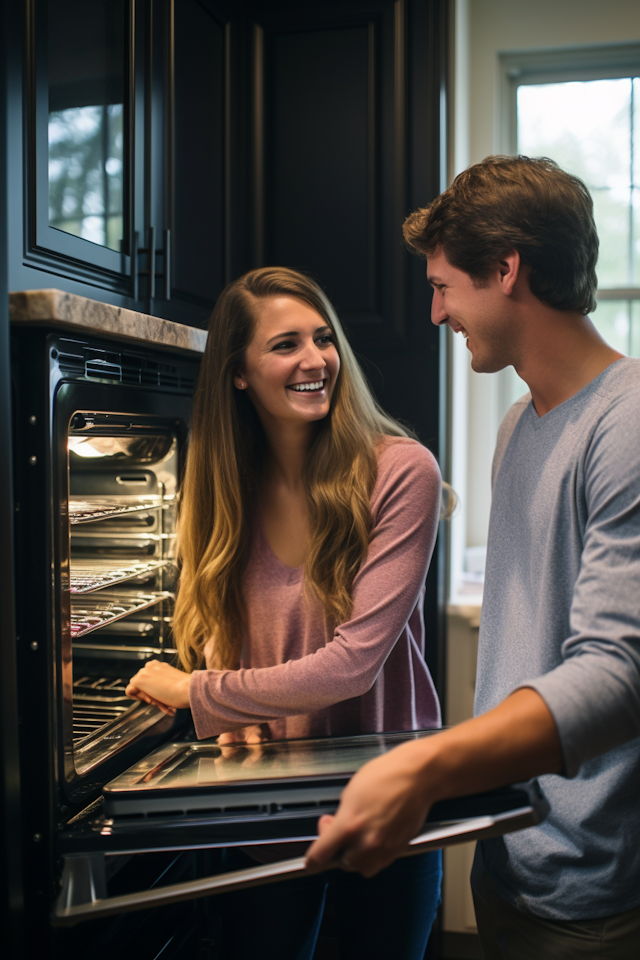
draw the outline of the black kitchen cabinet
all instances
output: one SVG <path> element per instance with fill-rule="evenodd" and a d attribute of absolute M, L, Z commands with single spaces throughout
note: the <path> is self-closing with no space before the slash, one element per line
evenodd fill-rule
<path fill-rule="evenodd" d="M 307 271 L 321 283 L 336 305 L 378 398 L 389 412 L 412 425 L 446 470 L 443 389 L 446 364 L 438 332 L 429 323 L 424 264 L 404 249 L 400 225 L 409 211 L 437 196 L 444 184 L 447 0 L 95 0 L 25 0 L 7 5 L 6 58 L 7 77 L 9 289 L 20 290 L 53 287 L 180 322 L 203 327 L 223 285 L 250 268 L 277 263 Z M 428 638 L 443 637 L 435 619 L 439 563 L 428 579 Z M 436 650 L 428 658 L 441 690 Z"/>
<path fill-rule="evenodd" d="M 230 161 L 226 139 L 227 119 L 229 13 L 204 0 L 38 0 L 10 5 L 7 49 L 11 192 L 9 278 L 11 290 L 53 286 L 125 307 L 201 326 L 229 275 L 225 186 Z"/>
<path fill-rule="evenodd" d="M 243 271 L 262 264 L 280 263 L 308 270 L 325 285 L 348 323 L 378 342 L 408 333 L 414 271 L 401 242 L 400 225 L 408 210 L 438 193 L 441 185 L 442 105 L 446 45 L 444 0 L 349 0 L 253 2 L 242 0 L 27 0 L 10 5 L 7 49 L 10 152 L 10 289 L 52 286 L 182 322 L 203 325 L 222 286 Z"/>

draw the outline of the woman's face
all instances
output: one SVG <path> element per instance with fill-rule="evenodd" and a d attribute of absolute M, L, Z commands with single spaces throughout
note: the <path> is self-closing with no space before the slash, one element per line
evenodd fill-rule
<path fill-rule="evenodd" d="M 257 306 L 254 334 L 247 348 L 242 368 L 234 378 L 236 388 L 246 390 L 263 422 L 267 419 L 308 423 L 327 417 L 340 367 L 340 360 L 334 341 L 333 333 L 322 316 L 304 302 L 292 296 L 274 296 L 260 301 Z"/>

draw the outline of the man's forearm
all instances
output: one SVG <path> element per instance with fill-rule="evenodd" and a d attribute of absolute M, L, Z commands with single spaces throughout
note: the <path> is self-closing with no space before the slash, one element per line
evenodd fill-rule
<path fill-rule="evenodd" d="M 547 773 L 561 772 L 563 761 L 559 736 L 553 717 L 541 696 L 532 688 L 522 688 L 511 695 L 495 708 L 485 714 L 460 724 L 435 736 L 416 743 L 416 761 L 421 748 L 424 754 L 422 767 L 416 766 L 416 776 L 419 783 L 423 779 L 432 802 L 449 797 L 480 792 Z"/>
<path fill-rule="evenodd" d="M 492 711 L 449 730 L 402 745 L 362 767 L 344 789 L 336 816 L 323 816 L 319 822 L 320 837 L 308 850 L 308 863 L 311 868 L 321 867 L 338 857 L 352 868 L 370 877 L 398 857 L 424 824 L 430 808 L 438 800 L 487 790 L 546 773 L 561 772 L 562 752 L 555 722 L 543 699 L 531 688 L 517 691 Z"/>

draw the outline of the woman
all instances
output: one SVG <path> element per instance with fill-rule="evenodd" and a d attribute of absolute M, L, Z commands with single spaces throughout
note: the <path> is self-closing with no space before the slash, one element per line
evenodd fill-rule
<path fill-rule="evenodd" d="M 182 567 L 173 628 L 184 672 L 155 660 L 134 675 L 126 692 L 170 712 L 190 705 L 198 738 L 223 735 L 220 740 L 303 737 L 431 727 L 440 725 L 438 701 L 423 657 L 424 627 L 421 611 L 424 582 L 435 539 L 439 511 L 440 475 L 433 456 L 376 405 L 327 297 L 311 279 L 285 268 L 265 268 L 248 273 L 224 289 L 214 310 L 196 392 L 179 527 L 179 555 Z M 371 881 L 347 872 L 334 875 L 343 956 L 422 958 L 437 904 L 441 870 L 438 852 L 399 861 Z M 326 877 L 252 891 L 228 900 L 228 912 L 241 911 L 232 926 L 233 956 L 311 958 L 322 913 Z M 245 853 L 229 854 L 230 869 L 251 861 Z"/>

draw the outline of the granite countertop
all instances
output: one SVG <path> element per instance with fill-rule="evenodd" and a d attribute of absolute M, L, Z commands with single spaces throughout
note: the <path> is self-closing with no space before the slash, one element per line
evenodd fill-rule
<path fill-rule="evenodd" d="M 118 339 L 154 345 L 167 349 L 199 353 L 204 352 L 207 336 L 207 331 L 112 305 L 55 289 L 43 289 L 9 293 L 10 321 L 16 324 L 45 324 L 60 328 L 104 335 Z"/>

